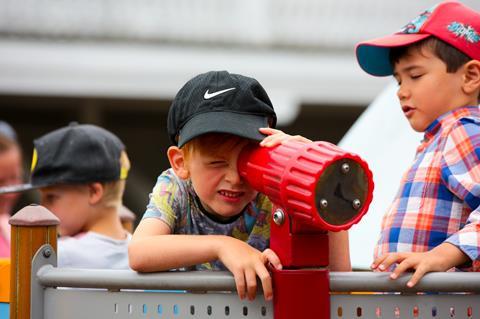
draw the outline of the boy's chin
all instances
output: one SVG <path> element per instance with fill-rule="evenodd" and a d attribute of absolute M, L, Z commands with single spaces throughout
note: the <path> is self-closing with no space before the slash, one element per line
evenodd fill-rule
<path fill-rule="evenodd" d="M 425 132 L 428 126 L 424 125 L 420 125 L 417 123 L 416 123 L 409 121 L 410 127 L 416 132 L 421 133 Z"/>

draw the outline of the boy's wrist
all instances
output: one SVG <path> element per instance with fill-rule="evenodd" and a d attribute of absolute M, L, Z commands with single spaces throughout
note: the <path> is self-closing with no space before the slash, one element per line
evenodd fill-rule
<path fill-rule="evenodd" d="M 434 256 L 435 260 L 440 263 L 438 265 L 441 269 L 441 271 L 445 271 L 454 267 L 460 266 L 461 265 L 467 263 L 470 259 L 463 251 L 456 246 L 449 243 L 445 242 L 431 250 L 429 253 Z"/>
<path fill-rule="evenodd" d="M 207 235 L 214 237 L 212 241 L 212 247 L 214 254 L 217 257 L 215 258 L 220 260 L 222 256 L 222 252 L 226 249 L 225 248 L 228 244 L 228 243 L 232 238 L 228 236 L 222 235 Z"/>

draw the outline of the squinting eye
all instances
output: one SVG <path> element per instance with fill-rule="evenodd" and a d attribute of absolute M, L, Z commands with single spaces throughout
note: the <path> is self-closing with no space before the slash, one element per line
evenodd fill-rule
<path fill-rule="evenodd" d="M 219 166 L 224 165 L 227 163 L 224 161 L 213 161 L 209 162 L 209 165 L 212 166 Z"/>

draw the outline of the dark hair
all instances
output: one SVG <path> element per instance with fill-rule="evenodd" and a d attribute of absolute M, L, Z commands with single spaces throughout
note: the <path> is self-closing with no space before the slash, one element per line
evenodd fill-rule
<path fill-rule="evenodd" d="M 430 49 L 432 53 L 445 63 L 448 73 L 454 73 L 463 65 L 472 60 L 471 58 L 459 50 L 443 41 L 435 37 L 430 37 L 426 39 L 407 46 L 390 48 L 389 58 L 392 65 L 398 63 L 401 58 L 405 56 L 410 48 L 414 48 L 420 50 L 426 48 Z M 476 100 L 480 103 L 480 93 Z"/>

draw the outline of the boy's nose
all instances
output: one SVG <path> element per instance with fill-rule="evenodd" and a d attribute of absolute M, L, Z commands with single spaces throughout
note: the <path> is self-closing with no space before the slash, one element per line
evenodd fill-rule
<path fill-rule="evenodd" d="M 226 180 L 232 184 L 240 184 L 242 181 L 242 179 L 238 171 L 237 165 L 230 165 L 227 172 L 226 176 Z"/>
<path fill-rule="evenodd" d="M 403 87 L 405 86 L 400 85 L 397 91 L 397 95 L 400 101 L 401 101 L 407 98 L 409 94 L 407 88 Z"/>

